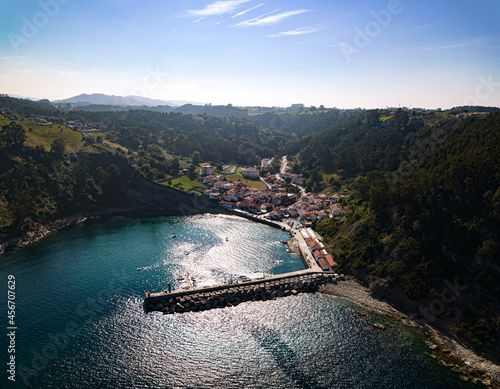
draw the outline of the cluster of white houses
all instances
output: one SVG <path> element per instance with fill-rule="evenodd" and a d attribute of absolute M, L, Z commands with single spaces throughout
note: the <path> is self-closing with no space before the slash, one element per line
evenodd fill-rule
<path fill-rule="evenodd" d="M 342 216 L 346 214 L 347 210 L 336 203 L 344 196 L 339 195 L 329 196 L 323 194 L 317 195 L 310 192 L 299 198 L 296 193 L 288 193 L 286 188 L 282 187 L 280 181 L 274 180 L 274 176 L 265 178 L 272 188 L 263 190 L 251 187 L 242 181 L 228 182 L 224 175 L 206 175 L 199 180 L 206 186 L 204 193 L 208 198 L 219 201 L 219 205 L 230 210 L 237 209 L 258 215 L 265 213 L 270 220 L 280 221 L 284 218 L 299 218 L 305 223 L 310 223 L 317 219 L 328 217 L 331 210 L 331 216 Z M 246 168 L 252 174 L 258 174 L 258 169 Z M 209 169 L 203 163 L 202 168 Z"/>

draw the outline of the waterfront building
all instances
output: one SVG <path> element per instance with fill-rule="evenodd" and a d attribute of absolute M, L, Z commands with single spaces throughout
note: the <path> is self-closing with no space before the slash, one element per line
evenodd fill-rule
<path fill-rule="evenodd" d="M 220 206 L 230 210 L 233 210 L 236 206 L 236 204 L 231 202 L 225 201 L 220 201 L 219 204 Z"/>

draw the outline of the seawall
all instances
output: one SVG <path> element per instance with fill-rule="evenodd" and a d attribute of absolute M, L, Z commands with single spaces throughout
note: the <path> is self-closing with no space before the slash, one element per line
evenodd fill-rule
<path fill-rule="evenodd" d="M 287 230 L 282 224 L 274 222 L 273 221 L 261 218 L 258 217 L 245 212 L 240 212 L 236 210 L 231 211 L 233 214 L 244 218 L 253 221 L 273 227 L 287 231 Z"/>
<path fill-rule="evenodd" d="M 342 275 L 340 276 L 332 272 L 316 272 L 309 270 L 301 271 L 240 282 L 232 284 L 222 284 L 201 288 L 169 292 L 151 293 L 145 290 L 145 306 L 148 311 L 158 311 L 168 314 L 190 312 L 234 306 L 247 301 L 262 301 L 304 293 L 313 293 L 318 291 L 321 287 L 330 283 L 334 284 L 346 279 Z"/>

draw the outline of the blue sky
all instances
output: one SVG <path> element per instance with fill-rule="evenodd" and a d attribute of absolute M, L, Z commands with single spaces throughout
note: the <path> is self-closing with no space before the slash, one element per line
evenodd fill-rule
<path fill-rule="evenodd" d="M 294 103 L 341 108 L 401 106 L 444 108 L 465 104 L 500 105 L 500 0 L 441 1 L 413 0 L 366 1 L 228 0 L 39 0 L 0 0 L 0 92 L 38 98 L 61 99 L 83 93 L 132 94 L 169 100 L 187 100 L 216 104 L 287 106 Z"/>

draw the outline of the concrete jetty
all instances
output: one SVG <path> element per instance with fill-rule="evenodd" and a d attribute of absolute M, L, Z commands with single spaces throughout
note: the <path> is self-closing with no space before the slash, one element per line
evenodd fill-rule
<path fill-rule="evenodd" d="M 174 291 L 170 293 L 165 292 L 155 293 L 144 290 L 146 310 L 151 311 L 159 311 L 165 314 L 170 314 L 197 311 L 234 306 L 247 301 L 269 300 L 301 293 L 315 293 L 321 286 L 331 283 L 335 283 L 345 280 L 344 276 L 331 272 L 319 272 L 308 269 L 300 271 L 256 279 L 251 279 L 230 284 L 220 284 L 207 287 Z"/>

